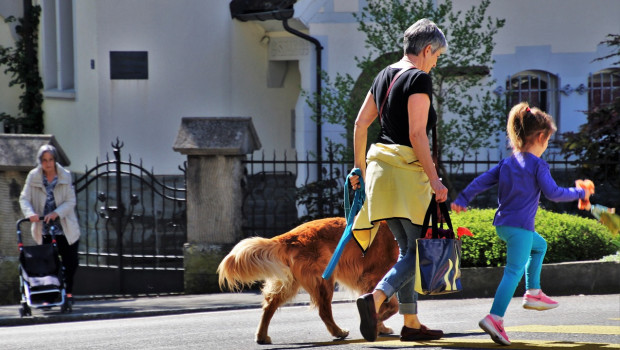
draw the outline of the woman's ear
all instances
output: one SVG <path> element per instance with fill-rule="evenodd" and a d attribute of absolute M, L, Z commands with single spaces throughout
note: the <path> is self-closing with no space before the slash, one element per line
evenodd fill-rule
<path fill-rule="evenodd" d="M 431 55 L 432 53 L 432 48 L 430 44 L 428 45 L 424 48 L 424 51 L 425 55 Z"/>

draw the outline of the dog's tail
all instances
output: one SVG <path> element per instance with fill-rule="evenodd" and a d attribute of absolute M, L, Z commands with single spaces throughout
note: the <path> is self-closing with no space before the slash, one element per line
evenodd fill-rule
<path fill-rule="evenodd" d="M 217 270 L 219 277 L 219 285 L 222 290 L 227 286 L 230 290 L 237 291 L 257 281 L 272 279 L 288 280 L 292 278 L 290 270 L 282 258 L 283 254 L 281 251 L 282 247 L 277 241 L 260 237 L 254 237 L 241 240 L 222 261 Z"/>

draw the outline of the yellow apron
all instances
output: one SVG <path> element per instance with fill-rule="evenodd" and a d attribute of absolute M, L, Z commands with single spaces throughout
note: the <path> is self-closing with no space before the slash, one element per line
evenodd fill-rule
<path fill-rule="evenodd" d="M 353 236 L 364 253 L 373 241 L 378 230 L 379 221 L 394 218 L 409 219 L 413 224 L 421 225 L 432 195 L 432 191 L 429 180 L 411 147 L 400 145 L 389 145 L 379 143 L 371 145 L 368 152 L 365 184 L 366 200 L 353 225 Z"/>

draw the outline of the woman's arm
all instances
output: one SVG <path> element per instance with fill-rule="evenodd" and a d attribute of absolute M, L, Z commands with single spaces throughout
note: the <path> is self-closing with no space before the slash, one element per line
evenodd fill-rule
<path fill-rule="evenodd" d="M 29 218 L 31 222 L 38 222 L 39 215 L 35 211 L 32 204 L 32 188 L 31 183 L 32 175 L 30 172 L 27 177 L 21 193 L 19 199 L 20 206 L 23 216 Z"/>
<path fill-rule="evenodd" d="M 429 178 L 431 187 L 435 193 L 437 202 L 444 202 L 447 198 L 448 190 L 441 182 L 437 173 L 434 162 L 433 162 L 429 145 L 429 140 L 426 131 L 429 110 L 430 108 L 430 99 L 428 95 L 423 93 L 417 93 L 409 96 L 407 108 L 408 108 L 409 128 L 409 137 L 415 153 L 422 166 L 423 170 Z"/>
<path fill-rule="evenodd" d="M 365 178 L 366 164 L 366 150 L 367 144 L 368 128 L 377 117 L 378 111 L 374 98 L 371 92 L 368 93 L 359 111 L 355 122 L 354 131 L 354 167 L 359 168 L 362 173 L 362 178 Z M 353 189 L 359 189 L 359 180 L 356 175 L 351 177 L 351 182 Z"/>

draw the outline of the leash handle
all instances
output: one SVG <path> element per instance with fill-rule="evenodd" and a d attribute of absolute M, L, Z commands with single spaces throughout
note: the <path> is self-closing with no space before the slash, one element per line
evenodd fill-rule
<path fill-rule="evenodd" d="M 362 207 L 365 199 L 365 189 L 363 179 L 361 175 L 361 170 L 358 168 L 354 168 L 347 176 L 345 183 L 344 194 L 344 198 L 345 216 L 347 224 L 339 242 L 327 266 L 322 275 L 322 279 L 329 279 L 331 276 L 342 254 L 346 245 L 352 237 L 352 228 L 355 217 Z M 360 184 L 360 188 L 355 191 L 352 206 L 349 201 L 349 194 L 350 178 L 355 175 L 359 176 Z"/>
<path fill-rule="evenodd" d="M 365 186 L 364 181 L 362 177 L 361 169 L 355 168 L 347 175 L 344 188 L 344 204 L 345 216 L 347 223 L 351 222 L 363 204 L 365 200 Z M 359 206 L 355 212 L 351 216 L 351 206 L 349 192 L 349 187 L 351 187 L 350 178 L 356 175 L 359 177 L 360 187 L 359 189 L 355 191 L 353 202 L 353 206 L 355 207 Z"/>

